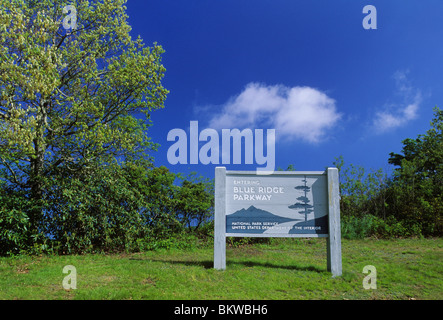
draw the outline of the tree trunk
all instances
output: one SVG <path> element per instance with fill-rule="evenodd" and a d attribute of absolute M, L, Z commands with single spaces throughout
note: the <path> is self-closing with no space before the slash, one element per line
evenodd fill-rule
<path fill-rule="evenodd" d="M 32 202 L 32 208 L 30 214 L 30 219 L 31 229 L 34 235 L 38 232 L 38 225 L 42 218 L 43 212 L 43 206 L 42 202 L 43 198 L 43 178 L 44 158 L 46 147 L 44 137 L 47 121 L 47 113 L 46 113 L 49 102 L 43 100 L 38 110 L 36 120 L 37 118 L 36 136 L 33 141 L 34 145 L 34 155 L 31 160 L 30 165 L 31 167 L 29 180 L 30 190 L 30 194 Z"/>

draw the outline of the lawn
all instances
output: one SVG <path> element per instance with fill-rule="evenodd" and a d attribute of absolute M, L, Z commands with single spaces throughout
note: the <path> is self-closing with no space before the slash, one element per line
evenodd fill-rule
<path fill-rule="evenodd" d="M 128 254 L 94 254 L 70 256 L 45 256 L 31 257 L 27 256 L 0 258 L 0 299 L 183 299 L 333 299 L 424 299 L 443 300 L 443 238 L 432 239 L 360 240 L 342 240 L 343 276 L 334 279 L 326 269 L 326 239 L 273 239 L 271 243 L 241 246 L 227 249 L 227 271 L 217 271 L 212 268 L 213 252 L 210 246 L 185 250 L 162 250 Z M 363 268 L 367 265 L 375 266 L 377 274 L 377 289 L 363 289 Z M 77 289 L 64 290 L 62 283 L 67 274 L 62 273 L 66 265 L 75 266 L 77 275 Z"/>

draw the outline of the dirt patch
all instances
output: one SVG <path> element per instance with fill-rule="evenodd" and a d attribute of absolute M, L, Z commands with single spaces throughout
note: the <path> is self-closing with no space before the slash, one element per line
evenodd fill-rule
<path fill-rule="evenodd" d="M 156 286 L 156 280 L 150 277 L 143 279 L 142 282 L 143 285 L 147 285 Z"/>

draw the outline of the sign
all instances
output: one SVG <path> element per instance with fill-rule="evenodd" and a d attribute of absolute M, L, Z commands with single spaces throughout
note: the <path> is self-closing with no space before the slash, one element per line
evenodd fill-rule
<path fill-rule="evenodd" d="M 327 217 L 328 210 L 327 187 L 327 178 L 325 174 L 310 173 L 302 174 L 288 174 L 276 176 L 254 176 L 247 174 L 231 174 L 226 174 L 226 230 L 227 236 L 270 236 L 275 237 L 299 235 L 308 236 L 327 236 L 328 232 Z"/>
<path fill-rule="evenodd" d="M 255 171 L 228 171 L 223 167 L 217 167 L 215 175 L 215 231 L 214 254 L 214 268 L 222 270 L 226 269 L 226 236 L 241 237 L 327 237 L 328 269 L 335 276 L 341 275 L 341 247 L 338 179 L 338 169 L 329 167 L 326 171 L 277 171 L 270 175 L 257 175 Z"/>

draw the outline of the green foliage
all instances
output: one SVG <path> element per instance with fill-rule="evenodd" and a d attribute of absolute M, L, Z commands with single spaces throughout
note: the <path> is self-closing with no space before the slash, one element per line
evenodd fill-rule
<path fill-rule="evenodd" d="M 123 0 L 110 1 L 106 0 L 90 2 L 85 0 L 67 1 L 54 1 L 0 0 L 0 160 L 2 168 L 0 179 L 13 187 L 22 189 L 34 203 L 32 211 L 28 212 L 31 230 L 36 233 L 44 211 L 43 194 L 53 186 L 54 177 L 69 177 L 80 182 L 85 175 L 96 175 L 100 165 L 146 157 L 146 154 L 158 147 L 146 135 L 151 111 L 162 108 L 168 91 L 160 84 L 166 70 L 161 63 L 162 48 L 156 44 L 147 48 L 140 39 L 132 39 Z M 66 30 L 60 22 L 66 18 L 63 9 L 66 5 L 74 5 L 77 13 L 77 28 Z"/>
<path fill-rule="evenodd" d="M 158 147 L 146 135 L 152 111 L 162 108 L 168 91 L 160 84 L 166 70 L 161 63 L 162 47 L 156 44 L 148 48 L 140 38 L 132 39 L 123 0 L 109 1 L 64 0 L 56 1 L 0 0 L 0 191 L 0 221 L 1 255 L 21 252 L 38 253 L 43 252 L 72 253 L 125 250 L 134 251 L 146 248 L 151 240 L 182 229 L 176 214 L 179 188 L 173 184 L 177 177 L 164 168 L 153 168 L 148 154 Z M 61 22 L 66 16 L 62 9 L 68 4 L 76 7 L 77 27 L 66 31 Z"/>
<path fill-rule="evenodd" d="M 241 247 L 246 245 L 261 244 L 268 244 L 272 242 L 272 238 L 260 237 L 228 237 L 226 240 L 227 246 L 234 248 Z"/>
<path fill-rule="evenodd" d="M 21 253 L 28 243 L 29 223 L 29 219 L 26 213 L 26 200 L 13 192 L 13 191 L 2 188 L 0 194 L 0 201 L 2 205 L 0 208 L 0 255 L 8 255 Z"/>
<path fill-rule="evenodd" d="M 147 237 L 147 231 L 142 227 L 143 221 L 137 210 L 141 205 L 138 195 L 137 190 L 129 188 L 129 183 L 121 167 L 116 165 L 108 167 L 100 167 L 93 176 L 87 175 L 70 179 L 56 179 L 46 196 L 49 204 L 45 209 L 46 231 L 50 236 L 58 252 L 67 254 L 100 251 L 136 250 L 136 239 Z"/>
<path fill-rule="evenodd" d="M 360 238 L 371 235 L 385 237 L 426 236 L 442 236 L 443 232 L 443 119 L 443 111 L 435 107 L 435 116 L 431 123 L 431 129 L 416 139 L 404 139 L 403 154 L 391 153 L 388 162 L 397 166 L 391 179 L 380 170 L 374 172 L 366 173 L 364 168 L 355 166 L 345 167 L 342 157 L 338 158 L 334 164 L 340 169 L 340 181 L 342 224 L 342 232 L 346 238 Z"/>
<path fill-rule="evenodd" d="M 172 173 L 165 167 L 152 167 L 149 160 L 139 160 L 135 162 L 103 165 L 95 169 L 93 174 L 62 176 L 53 175 L 45 184 L 43 215 L 39 223 L 40 234 L 30 233 L 28 216 L 30 201 L 18 194 L 8 194 L 0 199 L 1 255 L 24 253 L 38 254 L 44 252 L 62 254 L 72 254 L 106 252 L 133 252 L 164 248 L 191 248 L 197 240 L 197 235 L 207 236 L 208 228 L 205 223 L 213 218 L 213 202 L 212 183 L 194 175 L 192 180 L 185 179 L 179 175 Z M 189 201 L 188 196 L 192 196 L 194 201 Z M 187 206 L 182 205 L 187 201 Z"/>
<path fill-rule="evenodd" d="M 57 179 L 47 202 L 52 204 L 47 211 L 47 221 L 48 229 L 59 252 L 64 253 L 93 252 L 100 251 L 138 251 L 152 249 L 172 247 L 177 236 L 187 230 L 182 222 L 184 212 L 191 215 L 202 210 L 207 213 L 212 208 L 213 194 L 206 192 L 195 194 L 192 202 L 187 199 L 188 189 L 192 190 L 200 188 L 202 182 L 197 183 L 184 179 L 182 186 L 174 184 L 178 177 L 164 167 L 145 168 L 150 162 L 141 161 L 137 163 L 99 167 L 94 176 L 87 175 L 79 179 L 64 179 L 62 183 Z M 199 201 L 200 197 L 211 200 L 209 204 Z M 188 203 L 185 212 L 182 205 L 186 200 Z"/>
<path fill-rule="evenodd" d="M 417 139 L 407 139 L 403 141 L 404 146 L 402 150 L 403 154 L 397 154 L 391 152 L 389 162 L 397 166 L 394 175 L 389 206 L 394 215 L 399 219 L 403 220 L 421 230 L 425 235 L 441 235 L 443 231 L 443 114 L 443 110 L 434 108 L 435 116 L 431 123 L 431 129 L 427 131 L 425 135 L 419 135 Z"/>
<path fill-rule="evenodd" d="M 197 231 L 202 225 L 213 217 L 214 205 L 214 182 L 197 176 L 195 172 L 186 177 L 178 176 L 182 181 L 176 196 L 177 200 L 175 204 L 176 215 L 182 226 Z"/>
<path fill-rule="evenodd" d="M 340 190 L 341 196 L 340 207 L 342 216 L 354 216 L 363 217 L 369 214 L 386 218 L 385 202 L 388 177 L 381 169 L 367 173 L 364 167 L 351 165 L 349 167 L 345 166 L 343 157 L 339 157 L 333 164 L 339 169 L 340 175 Z"/>
<path fill-rule="evenodd" d="M 410 225 L 404 221 L 398 221 L 395 217 L 391 216 L 384 219 L 383 218 L 371 215 L 367 215 L 362 217 L 354 216 L 346 216 L 341 219 L 341 230 L 343 238 L 348 239 L 363 239 L 370 236 L 384 238 L 408 237 L 412 236 L 417 237 L 422 237 L 422 231 L 420 227 L 416 225 Z"/>
<path fill-rule="evenodd" d="M 377 218 L 371 215 L 364 216 L 364 217 L 351 216 L 343 216 L 341 220 L 341 229 L 342 237 L 346 239 L 362 239 L 372 235 L 374 230 L 373 228 L 374 222 Z"/>
<path fill-rule="evenodd" d="M 187 232 L 180 232 L 169 235 L 169 237 L 153 239 L 153 241 L 150 241 L 145 249 L 146 250 L 155 250 L 162 249 L 171 250 L 175 249 L 182 250 L 187 250 L 195 248 L 199 246 L 200 241 L 196 234 Z"/>

